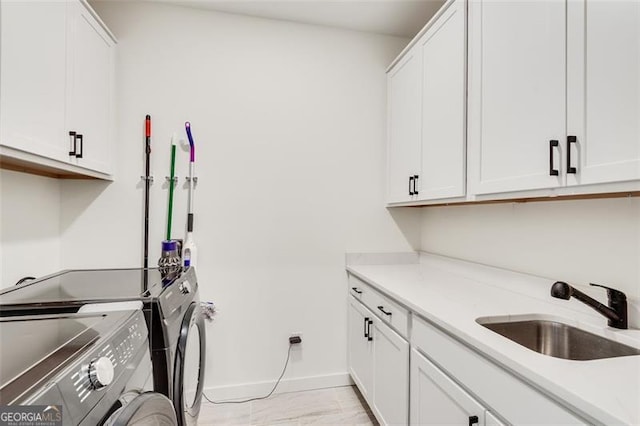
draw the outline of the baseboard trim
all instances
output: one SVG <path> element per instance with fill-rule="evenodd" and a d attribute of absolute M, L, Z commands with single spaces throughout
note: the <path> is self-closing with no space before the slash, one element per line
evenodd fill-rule
<path fill-rule="evenodd" d="M 338 373 L 334 374 L 287 379 L 282 380 L 273 394 L 319 389 L 342 386 L 353 385 L 354 383 L 348 373 Z M 275 381 L 266 381 L 231 385 L 207 387 L 204 388 L 204 392 L 209 399 L 215 401 L 220 401 L 252 398 L 264 396 L 268 394 L 276 383 Z"/>

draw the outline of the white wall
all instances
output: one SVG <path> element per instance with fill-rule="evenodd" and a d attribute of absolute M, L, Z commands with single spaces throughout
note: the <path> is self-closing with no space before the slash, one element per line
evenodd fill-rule
<path fill-rule="evenodd" d="M 594 282 L 623 290 L 628 297 L 640 302 L 640 198 L 624 198 L 480 205 L 424 208 L 422 214 L 421 249 L 427 251 L 478 262 L 582 285 Z"/>
<path fill-rule="evenodd" d="M 169 135 L 175 130 L 184 139 L 183 122 L 190 120 L 196 144 L 198 186 L 196 192 L 196 239 L 199 249 L 198 273 L 202 299 L 216 301 L 220 315 L 207 331 L 209 340 L 207 386 L 216 387 L 270 381 L 279 375 L 286 355 L 289 332 L 303 332 L 303 345 L 295 351 L 285 379 L 328 375 L 327 383 L 346 380 L 346 280 L 343 255 L 348 251 L 405 251 L 419 245 L 419 210 L 390 212 L 384 209 L 384 169 L 386 89 L 385 68 L 407 43 L 405 39 L 140 2 L 107 2 L 93 4 L 118 38 L 117 69 L 119 131 L 116 181 L 109 185 L 80 181 L 63 183 L 63 262 L 67 267 L 135 265 L 141 264 L 143 144 L 142 127 L 145 114 L 153 115 L 153 169 L 156 181 L 152 188 L 152 264 L 157 260 L 165 223 L 167 192 L 163 177 L 168 175 Z M 176 192 L 174 237 L 183 236 L 187 192 L 183 187 L 188 158 L 185 150 L 178 155 L 180 187 Z M 210 392 L 215 399 L 235 394 L 228 389 Z"/>
<path fill-rule="evenodd" d="M 0 287 L 12 286 L 19 279 L 26 276 L 43 276 L 57 271 L 61 268 L 60 243 L 60 205 L 61 197 L 59 180 L 4 170 L 0 171 Z"/>

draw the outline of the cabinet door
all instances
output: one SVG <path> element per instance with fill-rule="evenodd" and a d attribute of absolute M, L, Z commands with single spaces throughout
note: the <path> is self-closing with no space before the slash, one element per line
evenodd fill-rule
<path fill-rule="evenodd" d="M 568 134 L 576 137 L 576 143 L 566 147 L 571 154 L 571 167 L 576 167 L 575 174 L 568 174 L 568 185 L 601 183 L 640 179 L 640 1 L 605 1 L 581 0 L 568 2 Z"/>
<path fill-rule="evenodd" d="M 371 320 L 373 315 L 360 305 L 360 303 L 349 297 L 348 318 L 349 323 L 348 330 L 348 362 L 350 374 L 358 386 L 364 397 L 371 398 L 373 393 L 373 344 L 366 336 L 368 328 L 367 321 Z"/>
<path fill-rule="evenodd" d="M 388 99 L 388 148 L 387 152 L 388 170 L 388 203 L 410 201 L 416 197 L 409 194 L 414 191 L 409 179 L 418 174 L 420 150 L 420 111 L 421 107 L 420 94 L 420 80 L 421 64 L 416 50 L 412 49 L 389 72 L 387 77 Z"/>
<path fill-rule="evenodd" d="M 55 160 L 65 161 L 68 159 L 68 137 L 64 129 L 65 113 L 66 32 L 66 13 L 67 5 L 63 2 L 33 2 L 4 1 L 0 3 L 1 36 L 0 34 L 2 60 L 0 62 L 0 144 Z"/>
<path fill-rule="evenodd" d="M 455 425 L 466 426 L 474 424 L 481 425 L 485 424 L 484 414 L 486 409 L 481 405 L 439 369 L 415 349 L 411 349 L 411 425 Z"/>
<path fill-rule="evenodd" d="M 383 424 L 399 425 L 408 423 L 409 367 L 409 343 L 376 318 L 373 331 L 375 364 L 374 371 L 374 404 Z"/>
<path fill-rule="evenodd" d="M 566 4 L 565 0 L 527 1 L 509 1 L 477 0 L 469 3 L 469 126 L 468 141 L 470 184 L 472 193 L 481 194 L 548 188 L 564 185 L 564 172 L 561 166 L 560 147 L 551 147 L 550 140 L 562 141 L 566 133 L 566 57 Z M 551 168 L 558 171 L 558 176 L 550 175 Z"/>
<path fill-rule="evenodd" d="M 113 55 L 113 42 L 86 8 L 79 2 L 69 3 L 70 11 L 70 43 L 68 57 L 68 96 L 69 114 L 67 128 L 82 135 L 82 158 L 77 158 L 77 165 L 106 173 L 111 173 L 111 151 L 110 146 L 113 137 L 111 127 Z"/>
<path fill-rule="evenodd" d="M 465 192 L 465 172 L 466 168 L 465 151 L 466 127 L 465 117 L 466 107 L 466 2 L 462 0 L 455 0 L 433 24 L 418 43 L 422 64 L 422 103 L 421 170 L 418 182 L 419 200 L 427 200 L 463 196 Z"/>

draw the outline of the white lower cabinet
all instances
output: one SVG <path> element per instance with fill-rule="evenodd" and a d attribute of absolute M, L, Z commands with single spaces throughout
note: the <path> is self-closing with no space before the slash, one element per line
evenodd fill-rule
<path fill-rule="evenodd" d="M 409 371 L 409 343 L 384 323 L 368 309 L 352 297 L 349 297 L 349 341 L 348 346 L 349 350 L 348 361 L 350 374 L 381 424 L 396 425 L 404 425 L 408 423 Z"/>
<path fill-rule="evenodd" d="M 411 349 L 411 384 L 410 417 L 411 425 L 455 425 L 468 426 L 476 425 L 480 426 L 485 425 L 485 408 L 415 349 Z"/>
<path fill-rule="evenodd" d="M 367 397 L 373 393 L 373 346 L 370 342 L 367 331 L 373 315 L 357 301 L 350 297 L 348 318 L 349 324 L 348 349 L 349 350 L 348 361 L 349 369 L 351 376 L 358 386 L 363 396 Z"/>
<path fill-rule="evenodd" d="M 469 425 L 504 426 L 504 424 L 416 349 L 411 349 L 410 389 L 410 425 L 458 425 L 465 426 Z"/>
<path fill-rule="evenodd" d="M 557 399 L 520 379 L 479 352 L 469 347 L 450 334 L 415 314 L 378 288 L 350 275 L 348 303 L 348 371 L 379 422 L 384 425 L 426 425 L 501 426 L 509 424 L 565 425 L 584 425 L 588 423 Z"/>
<path fill-rule="evenodd" d="M 470 407 L 469 400 L 475 398 L 482 401 L 486 409 L 490 409 L 510 424 L 563 425 L 586 425 L 586 422 L 564 407 L 555 399 L 541 392 L 520 380 L 507 371 L 428 322 L 414 316 L 411 338 L 412 348 L 426 354 L 437 365 L 441 375 L 450 381 L 454 380 L 465 388 L 457 387 L 458 393 L 452 390 L 446 393 L 464 412 Z M 489 424 L 495 424 L 496 419 L 492 416 Z M 470 424 L 466 422 L 453 424 Z M 439 383 L 446 383 L 442 379 Z M 416 391 L 412 388 L 412 395 Z M 447 389 L 457 389 L 452 387 Z"/>
<path fill-rule="evenodd" d="M 409 343 L 402 338 L 389 327 L 382 323 L 379 319 L 375 319 L 372 334 L 374 350 L 374 405 L 380 420 L 382 424 L 397 425 L 407 424 L 408 416 L 408 410 L 409 384 L 408 380 L 409 368 Z"/>

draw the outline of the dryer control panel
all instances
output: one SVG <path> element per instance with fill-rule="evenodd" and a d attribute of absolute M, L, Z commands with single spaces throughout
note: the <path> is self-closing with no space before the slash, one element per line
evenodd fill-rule
<path fill-rule="evenodd" d="M 197 280 L 194 268 L 190 267 L 179 277 L 172 283 L 164 289 L 159 298 L 163 319 L 171 321 L 180 320 L 181 316 L 186 308 L 194 300 L 198 299 L 197 293 L 198 287 Z"/>

